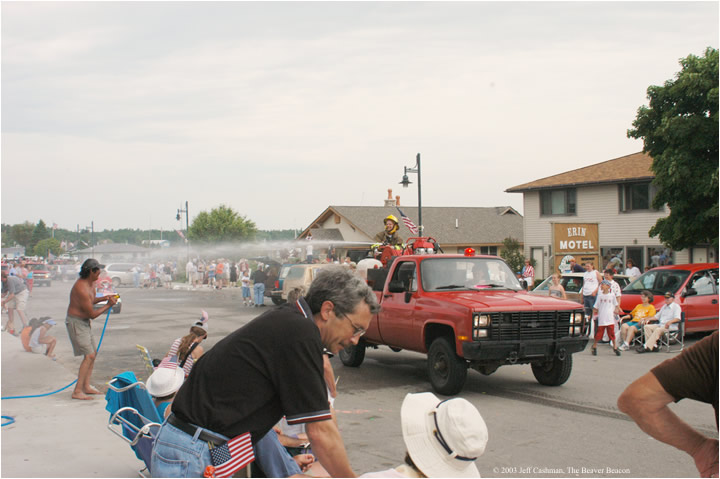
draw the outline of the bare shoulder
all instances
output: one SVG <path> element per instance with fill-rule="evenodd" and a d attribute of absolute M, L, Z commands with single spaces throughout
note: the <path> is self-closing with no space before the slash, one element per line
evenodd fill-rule
<path fill-rule="evenodd" d="M 71 290 L 71 297 L 81 297 L 90 295 L 92 288 L 88 283 L 88 282 L 81 278 L 76 281 Z"/>

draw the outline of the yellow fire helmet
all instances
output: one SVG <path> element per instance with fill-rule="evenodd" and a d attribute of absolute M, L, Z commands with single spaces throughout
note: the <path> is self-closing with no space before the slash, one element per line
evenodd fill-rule
<path fill-rule="evenodd" d="M 395 224 L 399 224 L 398 219 L 393 215 L 389 215 L 383 220 L 383 224 L 388 220 L 392 220 Z"/>
<path fill-rule="evenodd" d="M 399 223 L 397 219 L 394 215 L 389 215 L 383 220 L 383 224 L 384 224 L 389 220 L 393 221 L 394 222 L 394 226 L 392 229 L 389 233 L 389 234 L 393 234 L 397 231 L 399 227 Z"/>

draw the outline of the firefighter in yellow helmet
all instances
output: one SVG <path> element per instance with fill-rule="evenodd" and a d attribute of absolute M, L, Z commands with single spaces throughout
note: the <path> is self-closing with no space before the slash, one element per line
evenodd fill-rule
<path fill-rule="evenodd" d="M 378 243 L 396 246 L 400 246 L 403 244 L 403 240 L 398 233 L 399 226 L 398 219 L 393 215 L 389 215 L 384 220 L 385 229 L 377 234 L 374 239 Z"/>

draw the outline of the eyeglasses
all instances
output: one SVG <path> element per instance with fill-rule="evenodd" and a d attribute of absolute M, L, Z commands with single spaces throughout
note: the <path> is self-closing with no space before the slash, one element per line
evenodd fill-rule
<path fill-rule="evenodd" d="M 343 314 L 341 316 L 347 319 L 350 323 L 354 330 L 353 338 L 358 337 L 359 337 L 365 334 L 367 330 L 363 328 L 356 325 L 347 315 Z"/>

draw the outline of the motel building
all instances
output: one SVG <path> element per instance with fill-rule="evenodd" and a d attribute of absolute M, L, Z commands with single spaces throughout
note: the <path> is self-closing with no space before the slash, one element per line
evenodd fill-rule
<path fill-rule="evenodd" d="M 650 182 L 655 178 L 651 169 L 652 157 L 640 152 L 508 188 L 506 192 L 523 194 L 524 212 L 523 226 L 524 236 L 524 255 L 534 259 L 536 278 L 544 278 L 556 271 L 568 271 L 570 257 L 574 256 L 579 264 L 592 260 L 596 269 L 602 270 L 614 262 L 618 271 L 623 272 L 628 258 L 642 271 L 661 265 L 691 263 L 717 262 L 718 250 L 711 245 L 700 244 L 688 249 L 674 251 L 660 243 L 659 238 L 651 238 L 647 233 L 658 219 L 670 215 L 667 205 L 660 209 L 651 208 L 656 189 Z"/>

